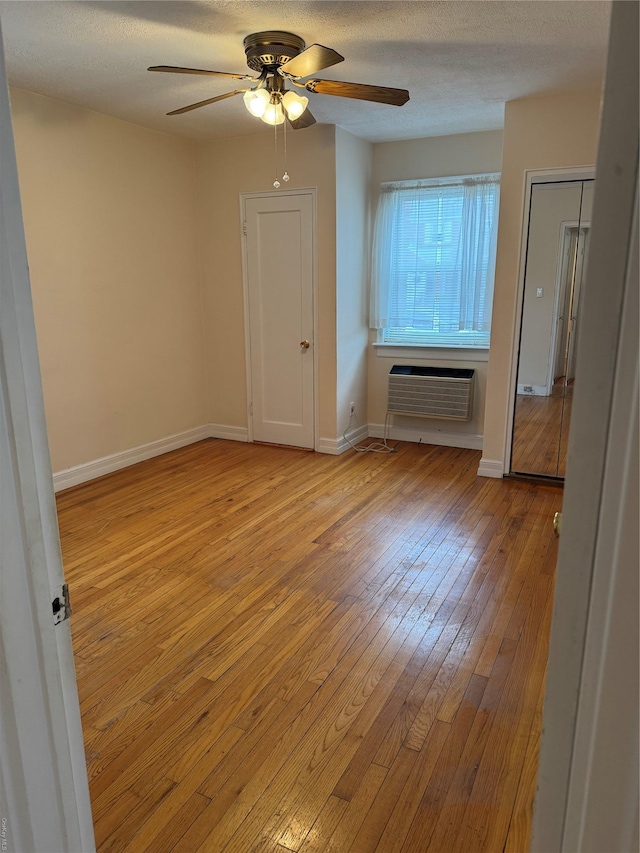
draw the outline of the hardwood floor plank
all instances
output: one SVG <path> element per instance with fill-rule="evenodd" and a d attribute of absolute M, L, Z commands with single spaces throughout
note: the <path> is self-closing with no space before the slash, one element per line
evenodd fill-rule
<path fill-rule="evenodd" d="M 381 716 L 381 709 L 387 707 L 389 697 L 393 693 L 423 631 L 422 625 L 415 631 L 415 624 L 418 620 L 418 612 L 412 617 L 410 613 L 404 617 L 376 662 L 380 678 L 376 674 L 370 681 L 367 690 L 374 684 L 373 688 L 358 716 L 351 724 L 345 740 L 355 741 L 355 750 L 350 744 L 346 749 L 352 756 L 348 766 L 352 769 L 350 780 L 355 792 L 363 782 L 370 768 L 376 742 L 375 734 L 370 738 L 372 730 Z M 309 820 L 316 812 L 320 803 L 333 791 L 333 796 L 337 790 L 336 779 L 345 779 L 344 766 L 334 759 L 320 775 L 315 773 L 310 781 L 309 790 L 304 790 L 295 806 L 288 810 L 296 816 L 283 830 L 278 838 L 279 842 L 293 849 L 297 849 Z M 359 763 L 354 760 L 357 753 L 362 757 Z M 369 745 L 366 751 L 362 749 L 363 744 Z M 378 768 L 378 773 L 384 768 Z"/>
<path fill-rule="evenodd" d="M 98 851 L 213 853 L 417 851 L 474 853 L 526 849 L 531 823 L 556 547 L 550 521 L 561 497 L 557 489 L 520 482 L 477 478 L 478 451 L 399 443 L 395 454 L 344 454 L 339 457 L 209 439 L 68 490 L 57 496 L 63 554 L 74 605 L 72 627 Z"/>
<path fill-rule="evenodd" d="M 539 699 L 544 677 L 547 652 L 546 643 L 534 644 L 528 641 L 532 635 L 540 632 L 547 637 L 551 611 L 550 583 L 547 577 L 540 574 L 535 600 L 530 609 L 523 632 L 518 639 L 512 667 L 508 675 L 492 729 L 487 739 L 487 744 L 479 766 L 471 797 L 464 814 L 454 849 L 459 851 L 503 848 L 513 814 L 513 806 L 524 765 L 524 757 L 536 709 L 535 697 Z M 486 809 L 479 807 L 490 787 L 494 810 L 489 821 Z M 532 803 L 534 790 L 530 788 L 529 797 Z"/>
<path fill-rule="evenodd" d="M 483 674 L 477 672 L 477 663 L 484 648 L 486 636 L 491 626 L 495 627 L 494 615 L 506 598 L 508 590 L 518 576 L 526 573 L 530 563 L 528 558 L 529 550 L 539 542 L 535 524 L 537 515 L 529 511 L 509 551 L 510 570 L 505 569 L 507 558 L 504 551 L 495 560 L 487 573 L 464 621 L 459 636 L 466 634 L 469 640 L 438 711 L 438 718 L 452 723 L 467 686 L 473 674 Z"/>
<path fill-rule="evenodd" d="M 565 473 L 568 438 L 568 426 L 571 414 L 573 387 L 559 384 L 554 387 L 551 396 L 517 395 L 514 422 L 513 451 L 511 466 L 513 471 L 538 474 L 555 477 L 563 477 Z"/>
<path fill-rule="evenodd" d="M 516 644 L 512 641 L 504 640 L 496 663 L 488 679 L 475 717 L 461 756 L 458 760 L 446 792 L 446 796 L 433 796 L 433 802 L 437 803 L 437 813 L 428 842 L 428 849 L 424 838 L 425 848 L 433 851 L 454 849 L 462 817 L 471 793 L 480 761 L 484 752 L 499 701 L 514 658 Z"/>
<path fill-rule="evenodd" d="M 201 679 L 189 692 L 172 703 L 164 713 L 157 717 L 145 732 L 128 746 L 95 780 L 92 787 L 94 819 L 100 815 L 101 811 L 106 811 L 117 798 L 120 792 L 125 790 L 139 778 L 144 775 L 149 761 L 157 760 L 162 749 L 169 749 L 171 740 L 198 722 L 216 687 L 205 679 Z"/>
<path fill-rule="evenodd" d="M 260 824 L 261 816 L 275 812 L 276 818 L 273 826 L 268 819 L 259 834 L 276 838 L 290 848 L 293 843 L 296 849 L 301 840 L 300 836 L 291 837 L 292 825 L 284 826 L 276 837 L 277 826 L 285 822 L 278 817 L 283 813 L 295 815 L 296 832 L 304 837 L 317 804 L 317 789 L 313 796 L 313 804 L 305 803 L 305 793 L 309 787 L 319 789 L 326 784 L 326 799 L 359 743 L 358 729 L 352 733 L 343 750 L 339 749 L 351 727 L 361 723 L 360 715 L 364 714 L 366 721 L 373 719 L 378 708 L 371 700 L 395 654 L 394 635 L 402 633 L 402 621 L 398 613 L 395 622 L 390 615 L 386 621 L 392 631 L 380 652 L 375 643 L 367 643 L 360 656 L 357 667 L 350 667 L 347 676 L 320 712 L 318 724 L 306 732 L 289 758 L 282 762 L 278 751 L 274 751 L 277 759 L 270 783 L 251 806 L 251 823 L 238 820 L 242 812 L 236 808 L 234 818 L 228 822 L 225 831 L 233 834 L 229 849 L 248 849 L 260 839 L 255 834 L 255 826 Z M 219 826 L 207 840 L 208 845 L 221 847 L 231 836 L 224 835 Z M 313 699 L 319 704 L 327 693 L 321 688 Z M 242 793 L 250 797 L 249 788 L 260 788 L 254 780 Z M 335 758 L 328 776 L 321 772 Z M 385 696 L 384 692 L 378 701 L 383 703 Z M 303 815 L 303 810 L 307 805 L 309 810 Z M 391 680 L 392 684 L 397 677 L 395 673 Z"/>
<path fill-rule="evenodd" d="M 103 730 L 89 728 L 84 722 L 85 742 L 92 751 L 91 761 L 87 756 L 90 781 L 97 776 L 129 746 L 148 729 L 165 710 L 180 697 L 175 694 L 168 694 L 155 709 L 143 702 L 138 702 L 120 717 L 114 720 Z"/>
<path fill-rule="evenodd" d="M 175 787 L 175 783 L 166 779 L 161 779 L 155 783 L 148 780 L 141 786 L 139 791 L 132 787 L 118 801 L 112 809 L 96 820 L 94 825 L 96 844 L 101 850 L 110 851 L 120 851 L 144 823 L 152 811 L 157 810 L 162 802 Z"/>
<path fill-rule="evenodd" d="M 338 853 L 349 850 L 357 834 L 367 817 L 370 810 L 389 774 L 388 769 L 372 763 L 368 768 L 358 788 L 350 802 L 346 803 L 341 818 L 333 832 L 324 836 L 324 850 L 328 853 Z M 410 766 L 410 761 L 403 769 L 408 773 Z"/>
<path fill-rule="evenodd" d="M 441 805 L 446 799 L 462 761 L 465 749 L 488 681 L 483 677 L 474 675 L 470 682 L 455 720 L 451 725 L 445 741 L 440 752 L 432 774 L 419 803 L 407 835 L 400 849 L 406 852 L 429 849 L 429 840 L 440 813 Z"/>
<path fill-rule="evenodd" d="M 196 791 L 202 782 L 224 759 L 243 735 L 243 730 L 231 727 L 194 763 L 187 773 L 175 786 L 166 799 L 161 810 L 156 809 L 149 816 L 148 820 L 139 828 L 132 841 L 132 845 L 137 850 L 153 851 L 170 850 L 182 839 L 199 817 L 210 804 L 210 799 Z M 180 825 L 180 832 L 175 831 L 175 824 Z"/>
<path fill-rule="evenodd" d="M 338 798 L 332 797 L 327 800 L 301 846 L 297 848 L 301 853 L 325 853 L 327 840 L 332 834 L 334 829 L 342 819 L 348 803 Z"/>
<path fill-rule="evenodd" d="M 173 816 L 169 817 L 160 831 L 153 840 L 150 845 L 145 847 L 141 846 L 142 840 L 139 833 L 128 847 L 132 850 L 149 853 L 160 853 L 171 850 L 209 803 L 208 799 L 197 793 L 193 793 Z M 151 821 L 151 820 L 144 824 L 144 830 Z"/>
<path fill-rule="evenodd" d="M 524 760 L 506 840 L 504 847 L 504 853 L 518 853 L 527 847 L 530 838 L 533 816 L 533 802 L 532 793 L 536 788 L 538 761 L 541 735 L 542 731 L 542 704 L 544 689 L 543 685 L 526 749 Z"/>
<path fill-rule="evenodd" d="M 437 720 L 428 736 L 424 749 L 419 752 L 403 747 L 397 755 L 379 792 L 350 848 L 353 853 L 370 853 L 374 851 L 400 851 L 424 792 L 430 781 L 445 743 L 450 735 L 451 725 Z"/>
<path fill-rule="evenodd" d="M 504 597 L 500 603 L 488 633 L 486 641 L 476 665 L 475 672 L 480 675 L 489 675 L 498 651 L 512 618 L 516 605 L 524 589 L 531 590 L 537 573 L 541 572 L 548 559 L 553 559 L 554 567 L 557 554 L 557 542 L 541 536 L 539 529 L 554 511 L 555 497 L 550 494 L 546 498 L 539 511 L 536 524 L 522 554 L 522 558 L 513 567 L 511 559 L 508 585 Z M 523 601 L 529 600 L 529 594 L 525 591 Z"/>
<path fill-rule="evenodd" d="M 221 792 L 235 791 L 251 779 L 256 767 L 267 761 L 273 750 L 273 745 L 282 740 L 285 732 L 289 732 L 294 723 L 318 690 L 315 685 L 305 684 L 289 703 L 285 703 L 281 700 L 275 700 L 273 707 L 280 710 L 278 714 L 265 714 L 260 726 L 254 728 L 251 737 L 244 738 L 237 748 L 233 750 L 224 763 L 203 780 L 198 790 L 211 800 L 218 796 L 218 802 L 222 800 Z"/>

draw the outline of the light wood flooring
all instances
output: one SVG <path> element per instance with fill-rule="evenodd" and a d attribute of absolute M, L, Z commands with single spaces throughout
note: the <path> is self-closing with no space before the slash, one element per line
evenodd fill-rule
<path fill-rule="evenodd" d="M 535 783 L 556 551 L 551 519 L 562 498 L 557 488 L 476 477 L 479 452 L 400 443 L 397 453 L 325 455 L 210 439 L 69 490 L 58 496 L 61 537 L 73 608 L 72 626 L 98 851 L 269 852 L 523 853 L 527 850 Z"/>
<path fill-rule="evenodd" d="M 517 395 L 515 411 L 511 466 L 513 472 L 561 478 L 565 477 L 573 388 L 571 386 L 549 396 Z"/>

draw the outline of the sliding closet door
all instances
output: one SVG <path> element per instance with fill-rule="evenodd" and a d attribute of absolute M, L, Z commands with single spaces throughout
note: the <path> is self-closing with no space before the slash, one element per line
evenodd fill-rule
<path fill-rule="evenodd" d="M 593 181 L 577 181 L 534 184 L 532 188 L 526 251 L 526 262 L 510 472 L 560 479 L 564 477 L 575 372 L 575 352 L 579 335 L 582 286 L 588 258 Z"/>

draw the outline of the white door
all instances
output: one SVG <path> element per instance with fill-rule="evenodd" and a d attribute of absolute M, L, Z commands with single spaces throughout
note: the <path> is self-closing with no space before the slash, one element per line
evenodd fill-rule
<path fill-rule="evenodd" d="M 38 853 L 88 853 L 95 849 L 69 624 L 60 611 L 54 622 L 52 600 L 62 598 L 63 576 L 45 422 L 9 104 L 0 33 L 0 582 L 2 597 L 0 627 L 0 846 L 3 851 L 34 851 Z"/>
<path fill-rule="evenodd" d="M 307 448 L 314 448 L 314 312 L 313 297 L 314 265 L 314 197 L 311 191 L 244 197 L 244 212 L 246 289 L 248 315 L 250 416 L 252 420 L 252 440 Z"/>

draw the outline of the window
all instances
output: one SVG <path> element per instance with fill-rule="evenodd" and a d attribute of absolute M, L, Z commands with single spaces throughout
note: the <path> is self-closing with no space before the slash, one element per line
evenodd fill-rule
<path fill-rule="evenodd" d="M 490 174 L 455 178 L 387 183 L 382 185 L 375 226 L 371 303 L 371 325 L 380 331 L 380 342 L 398 344 L 420 344 L 429 346 L 487 348 L 489 344 L 494 275 L 499 193 L 499 174 Z"/>

